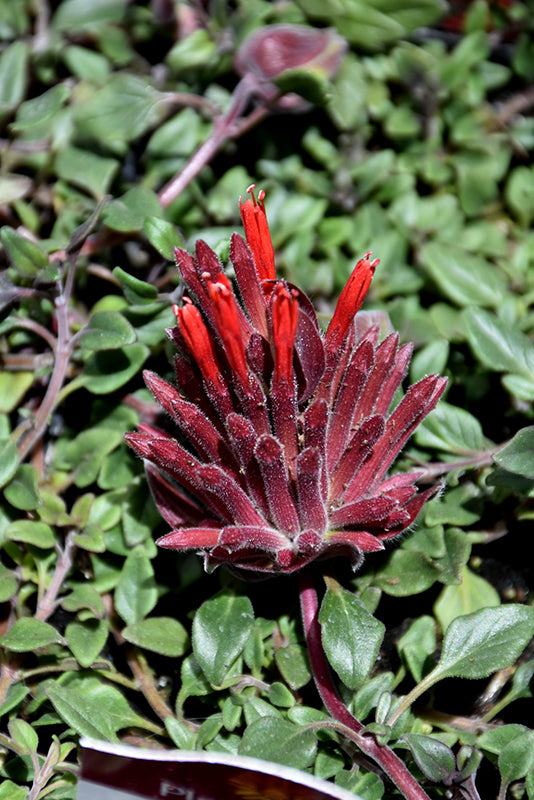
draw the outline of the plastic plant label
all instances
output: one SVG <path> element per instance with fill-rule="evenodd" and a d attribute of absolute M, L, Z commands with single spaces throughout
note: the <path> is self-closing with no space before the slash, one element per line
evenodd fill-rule
<path fill-rule="evenodd" d="M 218 800 L 222 797 L 266 798 L 275 797 L 279 800 L 358 800 L 357 796 L 335 785 L 293 768 L 253 758 L 218 752 L 149 750 L 90 739 L 81 738 L 81 773 L 77 788 L 77 800 L 122 800 L 180 798 L 184 800 Z"/>

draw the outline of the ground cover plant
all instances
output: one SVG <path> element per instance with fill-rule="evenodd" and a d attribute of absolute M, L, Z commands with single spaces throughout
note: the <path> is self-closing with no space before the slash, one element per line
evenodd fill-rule
<path fill-rule="evenodd" d="M 364 798 L 534 798 L 532 566 L 528 558 L 534 479 L 534 314 L 533 23 L 528 4 L 514 0 L 445 5 L 437 0 L 377 0 L 217 3 L 3 0 L 0 9 L 1 230 L 0 415 L 0 799 L 75 797 L 79 735 L 149 747 L 216 750 L 270 758 L 328 779 Z M 356 377 L 337 409 L 317 394 L 329 354 L 340 363 L 350 328 L 365 346 L 370 388 L 356 410 L 365 409 L 365 444 L 384 448 L 383 472 L 366 476 L 364 501 L 336 474 L 339 508 L 313 503 L 319 472 L 304 431 L 325 428 L 319 413 L 329 413 L 329 451 L 348 452 L 342 401 L 355 411 Z M 255 463 L 217 462 L 211 447 L 221 417 L 245 450 L 245 423 L 264 428 Z M 230 471 L 242 487 L 233 526 L 205 487 L 227 476 L 223 498 L 229 498 Z M 213 363 L 223 363 L 233 405 L 209 390 Z M 181 427 L 181 443 L 202 466 L 180 471 L 173 414 Z M 129 444 L 161 469 L 172 455 L 178 486 L 140 459 Z M 263 290 L 247 288 L 264 256 Z M 251 363 L 261 397 L 245 393 Z M 272 239 L 276 273 L 270 260 L 263 201 Z M 299 528 L 291 516 L 298 491 L 301 495 Z M 379 393 L 378 368 L 393 378 Z M 187 403 L 169 387 L 181 378 Z M 255 331 L 245 356 L 238 342 Z M 301 530 L 304 506 L 313 532 Z M 261 527 L 250 547 L 250 524 Z"/>

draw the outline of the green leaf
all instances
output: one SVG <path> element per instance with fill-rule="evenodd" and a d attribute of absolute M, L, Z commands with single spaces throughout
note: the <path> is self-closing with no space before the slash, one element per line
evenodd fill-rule
<path fill-rule="evenodd" d="M 17 718 L 9 720 L 8 726 L 9 732 L 12 738 L 24 753 L 36 753 L 39 743 L 38 735 L 32 726 L 24 720 Z"/>
<path fill-rule="evenodd" d="M 274 706 L 282 708 L 291 708 L 295 703 L 295 697 L 283 683 L 279 682 L 274 682 L 269 689 L 268 696 L 269 700 Z"/>
<path fill-rule="evenodd" d="M 149 538 L 159 523 L 161 518 L 150 493 L 147 489 L 145 478 L 137 478 L 132 480 L 125 494 L 121 509 L 124 538 L 128 546 L 133 547 Z"/>
<path fill-rule="evenodd" d="M 410 380 L 414 383 L 430 374 L 440 374 L 445 371 L 450 349 L 448 341 L 441 339 L 437 339 L 428 344 L 418 352 L 413 357 L 410 367 Z"/>
<path fill-rule="evenodd" d="M 10 599 L 16 593 L 18 586 L 17 574 L 7 568 L 0 562 L 0 603 L 3 603 Z"/>
<path fill-rule="evenodd" d="M 248 597 L 239 597 L 226 592 L 204 602 L 196 614 L 193 622 L 192 633 L 193 652 L 205 675 L 212 685 L 219 686 L 230 668 L 242 652 L 252 630 L 254 622 L 252 605 Z"/>
<path fill-rule="evenodd" d="M 409 668 L 411 673 L 417 682 L 421 681 L 425 671 L 425 664 L 436 648 L 436 628 L 434 619 L 427 615 L 423 615 L 412 623 L 407 631 L 400 638 L 397 643 L 397 648 Z"/>
<path fill-rule="evenodd" d="M 474 255 L 450 243 L 431 242 L 421 247 L 421 261 L 443 293 L 454 302 L 461 306 L 478 306 L 498 308 L 506 291 L 506 283 L 504 277 L 490 262 L 479 256 Z"/>
<path fill-rule="evenodd" d="M 335 0 L 298 0 L 298 5 L 309 15 L 336 27 L 350 43 L 362 48 L 366 51 L 375 49 L 387 42 L 402 39 L 405 34 L 419 27 L 429 25 L 442 15 L 443 8 L 439 0 L 410 0 L 409 4 L 392 2 L 376 2 L 371 3 L 366 0 L 352 0 L 348 2 L 340 3 Z"/>
<path fill-rule="evenodd" d="M 15 121 L 12 125 L 13 131 L 17 133 L 21 132 L 27 137 L 33 139 L 43 138 L 51 134 L 52 124 L 58 113 L 71 94 L 71 88 L 65 83 L 59 83 L 36 97 L 26 101 L 19 107 Z"/>
<path fill-rule="evenodd" d="M 222 718 L 223 726 L 226 731 L 234 731 L 241 723 L 243 711 L 241 702 L 241 698 L 237 699 L 230 695 L 223 703 L 222 708 Z"/>
<path fill-rule="evenodd" d="M 122 630 L 121 635 L 128 641 L 140 647 L 170 657 L 177 657 L 182 655 L 186 652 L 189 642 L 189 637 L 184 627 L 175 619 L 168 617 L 150 617 L 139 622 L 129 625 Z"/>
<path fill-rule="evenodd" d="M 530 730 L 513 739 L 503 748 L 499 756 L 498 763 L 503 782 L 507 785 L 512 782 L 519 780 L 527 775 L 527 773 L 534 769 L 534 731 Z"/>
<path fill-rule="evenodd" d="M 11 711 L 17 708 L 22 702 L 30 690 L 23 682 L 11 684 L 6 694 L 3 702 L 0 706 L 0 716 L 6 715 Z"/>
<path fill-rule="evenodd" d="M 90 4 L 83 0 L 64 0 L 59 6 L 53 18 L 52 28 L 61 31 L 66 30 L 79 31 L 92 30 L 96 27 L 123 22 L 126 9 L 127 0 L 91 0 Z"/>
<path fill-rule="evenodd" d="M 102 617 L 105 611 L 103 600 L 92 584 L 81 583 L 74 586 L 71 593 L 61 599 L 61 606 L 70 613 L 74 613 L 83 609 L 87 609 L 93 613 L 96 617 Z"/>
<path fill-rule="evenodd" d="M 68 646 L 72 652 L 79 664 L 84 668 L 90 667 L 97 658 L 106 642 L 108 634 L 108 624 L 106 620 L 89 619 L 81 622 L 75 621 L 68 624 L 65 633 Z"/>
<path fill-rule="evenodd" d="M 530 687 L 534 671 L 534 660 L 530 660 L 518 666 L 513 676 L 511 688 L 504 699 L 506 700 L 506 704 L 513 702 L 513 700 L 521 698 L 531 698 L 533 695 Z"/>
<path fill-rule="evenodd" d="M 82 736 L 119 743 L 119 739 L 116 735 L 109 716 L 101 706 L 99 702 L 92 701 L 78 692 L 58 686 L 49 686 L 45 691 L 57 712 L 64 722 Z"/>
<path fill-rule="evenodd" d="M 78 547 L 93 553 L 100 553 L 105 552 L 106 546 L 103 533 L 99 526 L 89 524 L 84 529 L 82 533 L 75 533 L 72 537 L 73 543 Z"/>
<path fill-rule="evenodd" d="M 282 93 L 296 93 L 312 104 L 320 106 L 325 104 L 329 97 L 330 84 L 329 77 L 324 70 L 305 67 L 303 68 L 285 69 L 273 78 L 273 82 Z"/>
<path fill-rule="evenodd" d="M 52 625 L 30 617 L 27 617 L 16 620 L 10 629 L 5 635 L 0 637 L 0 645 L 13 652 L 30 652 L 40 648 L 45 647 L 51 644 L 62 643 L 63 639 Z"/>
<path fill-rule="evenodd" d="M 22 399 L 28 390 L 34 384 L 34 376 L 33 372 L 23 371 L 15 373 L 4 371 L 0 371 L 0 413 L 9 413 L 19 406 Z"/>
<path fill-rule="evenodd" d="M 469 507 L 469 503 L 477 498 L 477 491 L 471 484 L 465 484 L 458 487 L 450 489 L 443 495 L 430 501 L 425 507 L 424 518 L 425 524 L 430 528 L 439 525 L 469 526 L 480 520 L 480 513 L 476 510 L 478 503 Z"/>
<path fill-rule="evenodd" d="M 258 719 L 246 728 L 239 749 L 239 755 L 260 758 L 267 761 L 283 764 L 298 769 L 304 769 L 313 763 L 317 746 L 315 735 L 311 731 L 302 729 L 290 722 L 276 717 L 265 716 Z"/>
<path fill-rule="evenodd" d="M 483 678 L 514 663 L 534 634 L 534 609 L 516 603 L 494 608 L 487 608 L 455 619 L 449 626 L 445 634 L 441 657 L 436 670 L 443 677 Z"/>
<path fill-rule="evenodd" d="M 6 113 L 15 108 L 23 100 L 26 86 L 28 60 L 30 51 L 28 43 L 23 41 L 16 41 L 6 47 L 0 57 L 0 118 Z"/>
<path fill-rule="evenodd" d="M 510 742 L 528 732 L 528 728 L 523 725 L 513 723 L 495 727 L 484 732 L 478 739 L 478 744 L 482 749 L 495 754 L 499 754 Z"/>
<path fill-rule="evenodd" d="M 286 646 L 277 648 L 275 654 L 275 659 L 276 665 L 282 676 L 291 689 L 296 690 L 306 685 L 312 677 L 306 651 L 302 646 L 295 644 L 289 644 Z"/>
<path fill-rule="evenodd" d="M 143 547 L 139 546 L 131 551 L 124 564 L 115 592 L 115 606 L 116 610 L 128 625 L 139 622 L 147 616 L 154 607 L 157 601 L 158 594 L 152 565 Z"/>
<path fill-rule="evenodd" d="M 167 717 L 165 720 L 165 726 L 168 733 L 176 747 L 183 750 L 194 750 L 195 748 L 196 734 L 185 724 L 173 717 Z"/>
<path fill-rule="evenodd" d="M 146 346 L 139 344 L 133 344 L 120 349 L 100 351 L 93 353 L 86 362 L 84 372 L 76 382 L 76 388 L 83 386 L 92 393 L 98 395 L 110 394 L 120 388 L 139 372 L 150 352 Z"/>
<path fill-rule="evenodd" d="M 126 272 L 120 267 L 116 267 L 113 271 L 113 275 L 119 282 L 122 288 L 124 294 L 129 303 L 136 305 L 151 304 L 157 297 L 157 288 L 151 284 L 145 282 L 133 276 Z"/>
<path fill-rule="evenodd" d="M 54 533 L 51 527 L 42 521 L 22 519 L 13 522 L 5 529 L 5 537 L 10 540 L 27 543 L 43 549 L 48 549 L 54 547 L 56 540 Z"/>
<path fill-rule="evenodd" d="M 159 216 L 162 211 L 160 202 L 156 194 L 145 187 L 134 187 L 125 193 L 122 197 L 107 204 L 103 212 L 102 217 L 105 224 L 112 229 L 124 232 L 129 232 L 142 230 L 147 216 Z"/>
<path fill-rule="evenodd" d="M 4 490 L 5 497 L 11 505 L 20 510 L 29 511 L 35 510 L 41 503 L 41 499 L 38 487 L 38 476 L 35 467 L 29 464 L 22 464 L 16 468 L 15 474 L 8 485 Z"/>
<path fill-rule="evenodd" d="M 244 714 L 247 725 L 250 725 L 258 719 L 266 717 L 274 717 L 278 719 L 283 719 L 282 713 L 269 702 L 259 697 L 255 696 L 256 697 L 249 697 L 244 707 Z"/>
<path fill-rule="evenodd" d="M 480 423 L 475 417 L 465 410 L 442 401 L 422 423 L 415 433 L 415 438 L 419 446 L 440 450 L 458 455 L 468 455 L 487 448 L 489 444 L 488 440 L 484 437 Z"/>
<path fill-rule="evenodd" d="M 32 278 L 36 276 L 41 269 L 45 268 L 48 264 L 48 255 L 35 243 L 20 235 L 13 229 L 6 225 L 0 230 L 0 237 L 12 264 L 16 271 L 24 278 Z"/>
<path fill-rule="evenodd" d="M 456 618 L 476 611 L 483 608 L 500 606 L 500 597 L 495 588 L 486 580 L 464 566 L 462 570 L 462 579 L 460 584 L 446 586 L 441 593 L 434 606 L 434 612 L 442 630 L 446 630 L 451 622 Z"/>
<path fill-rule="evenodd" d="M 213 62 L 216 55 L 216 46 L 215 42 L 207 29 L 203 28 L 198 28 L 182 38 L 171 48 L 166 57 L 166 61 L 169 67 L 175 72 L 206 66 Z"/>
<path fill-rule="evenodd" d="M 376 574 L 376 585 L 386 593 L 393 596 L 405 596 L 422 592 L 432 586 L 438 578 L 438 569 L 423 552 L 412 552 L 402 549 L 396 549 L 382 568 Z"/>
<path fill-rule="evenodd" d="M 505 191 L 505 195 L 507 203 L 521 224 L 527 229 L 534 219 L 534 169 L 524 166 L 517 166 L 510 174 L 508 178 Z"/>
<path fill-rule="evenodd" d="M 104 458 L 97 481 L 98 485 L 101 489 L 110 490 L 121 489 L 129 486 L 134 482 L 140 471 L 140 463 L 133 455 L 131 451 L 125 444 L 121 444 L 118 448 Z M 139 543 L 136 540 L 134 544 Z"/>
<path fill-rule="evenodd" d="M 507 374 L 502 377 L 502 384 L 510 394 L 523 401 L 530 402 L 534 399 L 534 373 L 531 375 L 523 375 Z"/>
<path fill-rule="evenodd" d="M 358 689 L 367 677 L 376 660 L 385 630 L 384 625 L 371 614 L 360 600 L 352 593 L 343 589 L 332 581 L 327 581 L 328 588 L 322 603 L 319 616 L 323 646 L 330 663 L 345 685 L 351 689 Z M 343 636 L 338 635 L 343 630 Z"/>
<path fill-rule="evenodd" d="M 80 489 L 88 486 L 96 480 L 104 456 L 117 447 L 122 441 L 123 437 L 121 431 L 97 427 L 83 430 L 71 442 L 63 443 L 62 448 L 58 448 L 56 462 L 58 467 L 74 471 L 74 482 Z"/>
<path fill-rule="evenodd" d="M 469 343 L 475 355 L 483 365 L 491 370 L 515 373 L 531 378 L 534 368 L 534 346 L 530 339 L 495 315 L 480 309 L 471 308 L 464 312 Z"/>
<path fill-rule="evenodd" d="M 5 779 L 0 786 L 0 800 L 27 800 L 28 791 L 28 787 L 15 784 L 13 781 Z"/>
<path fill-rule="evenodd" d="M 414 733 L 408 733 L 401 736 L 401 740 L 406 742 L 418 766 L 426 777 L 433 782 L 449 784 L 450 780 L 456 769 L 456 760 L 453 752 L 448 746 L 438 739 L 425 735 Z"/>
<path fill-rule="evenodd" d="M 111 69 L 109 61 L 101 54 L 87 48 L 75 45 L 70 45 L 65 48 L 62 54 L 63 60 L 69 70 L 77 77 L 82 80 L 86 80 L 97 85 L 102 85 L 109 76 Z"/>
<path fill-rule="evenodd" d="M 200 665 L 194 655 L 190 655 L 183 660 L 180 672 L 180 687 L 176 703 L 178 709 L 182 709 L 184 703 L 190 696 L 205 696 L 210 694 L 211 688 L 204 674 Z"/>
<path fill-rule="evenodd" d="M 12 479 L 16 472 L 18 464 L 18 451 L 15 443 L 9 439 L 2 439 L 0 441 L 0 488 L 2 487 Z"/>
<path fill-rule="evenodd" d="M 119 348 L 133 343 L 136 339 L 135 331 L 128 321 L 118 311 L 102 310 L 94 313 L 80 335 L 80 343 L 82 347 L 91 350 L 105 350 Z"/>
<path fill-rule="evenodd" d="M 68 146 L 58 152 L 55 163 L 58 176 L 67 182 L 88 191 L 96 200 L 101 200 L 106 195 L 119 167 L 119 163 L 116 159 L 106 158 L 90 151 L 72 146 Z"/>
<path fill-rule="evenodd" d="M 495 461 L 501 468 L 513 473 L 518 474 L 530 479 L 534 479 L 534 426 L 530 426 L 522 429 L 503 447 L 495 453 L 493 457 Z"/>
<path fill-rule="evenodd" d="M 148 239 L 154 248 L 159 252 L 161 256 L 170 261 L 174 261 L 174 248 L 185 248 L 185 242 L 179 232 L 173 224 L 157 215 L 153 216 L 145 216 L 143 228 Z"/>
<path fill-rule="evenodd" d="M 148 79 L 129 73 L 119 73 L 111 76 L 107 83 L 88 100 L 78 106 L 75 115 L 75 121 L 81 136 L 94 138 L 105 144 L 116 142 L 129 142 L 141 136 L 158 123 L 165 111 L 164 99 L 165 95 L 154 89 Z"/>
<path fill-rule="evenodd" d="M 117 717 L 117 696 L 120 698 L 118 708 L 121 709 L 122 704 L 126 705 L 129 712 L 126 701 L 118 691 L 109 687 L 110 692 L 79 691 L 56 684 L 47 686 L 45 692 L 57 712 L 67 725 L 71 727 L 80 735 L 107 741 L 119 743 L 116 731 L 128 725 L 129 721 L 125 718 Z M 114 706 L 109 705 L 110 698 L 115 701 Z"/>
<path fill-rule="evenodd" d="M 196 747 L 199 749 L 203 749 L 214 740 L 221 730 L 223 725 L 222 717 L 222 713 L 216 713 L 204 720 L 197 731 L 197 736 Z"/>

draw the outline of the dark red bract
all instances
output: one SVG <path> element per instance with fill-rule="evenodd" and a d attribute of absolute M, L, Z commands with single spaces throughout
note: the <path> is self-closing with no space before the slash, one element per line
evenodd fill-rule
<path fill-rule="evenodd" d="M 326 333 L 321 333 L 315 312 L 308 298 L 292 284 L 276 279 L 273 252 L 261 191 L 257 200 L 250 188 L 250 197 L 240 204 L 247 242 L 234 233 L 230 253 L 236 276 L 240 302 L 213 251 L 199 240 L 194 258 L 184 251 L 176 250 L 177 264 L 189 295 L 177 313 L 177 326 L 169 332 L 178 349 L 175 386 L 148 371 L 144 376 L 149 389 L 177 426 L 176 438 L 144 424 L 127 441 L 147 463 L 147 473 L 156 504 L 173 530 L 157 541 L 162 548 L 203 551 L 209 570 L 221 564 L 262 572 L 291 572 L 320 557 L 346 554 L 357 567 L 364 552 L 383 549 L 383 542 L 395 536 L 412 524 L 424 502 L 434 495 L 439 487 L 417 491 L 417 473 L 388 474 L 388 470 L 417 425 L 435 406 L 447 382 L 434 374 L 411 386 L 397 406 L 389 413 L 394 395 L 405 376 L 412 346 L 400 346 L 396 332 L 379 342 L 379 330 L 361 315 L 354 319 L 368 289 L 377 263 L 366 255 L 357 264 L 342 293 Z"/>

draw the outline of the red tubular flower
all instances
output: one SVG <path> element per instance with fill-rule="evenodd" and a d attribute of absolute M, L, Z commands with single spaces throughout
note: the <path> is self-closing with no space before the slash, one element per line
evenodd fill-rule
<path fill-rule="evenodd" d="M 255 185 L 251 185 L 247 190 L 250 195 L 244 202 L 240 199 L 240 209 L 247 242 L 252 252 L 257 273 L 259 280 L 271 279 L 276 280 L 274 257 L 274 252 L 267 221 L 264 203 L 264 192 L 260 190 L 257 201 L 254 194 Z"/>
<path fill-rule="evenodd" d="M 379 342 L 379 326 L 370 324 L 365 314 L 356 315 L 368 290 L 377 262 L 366 256 L 358 262 L 339 300 L 326 334 L 322 336 L 312 304 L 298 289 L 275 277 L 273 252 L 261 191 L 256 200 L 250 187 L 251 198 L 240 204 L 247 242 L 236 234 L 232 237 L 231 254 L 242 304 L 238 301 L 213 252 L 203 242 L 197 245 L 195 258 L 177 250 L 177 261 L 189 298 L 177 312 L 177 327 L 168 332 L 180 351 L 176 359 L 176 388 L 152 373 L 145 373 L 147 385 L 180 431 L 176 438 L 147 426 L 127 436 L 128 443 L 146 460 L 149 482 L 157 506 L 173 530 L 159 540 L 160 547 L 203 552 L 208 570 L 224 563 L 237 571 L 291 572 L 318 558 L 345 554 L 356 568 L 364 553 L 382 549 L 384 542 L 412 525 L 423 504 L 439 490 L 435 485 L 420 491 L 416 485 L 418 473 L 387 474 L 400 451 L 421 420 L 436 406 L 447 380 L 431 374 L 412 386 L 390 413 L 394 396 L 406 374 L 412 347 L 400 346 L 395 332 Z"/>

